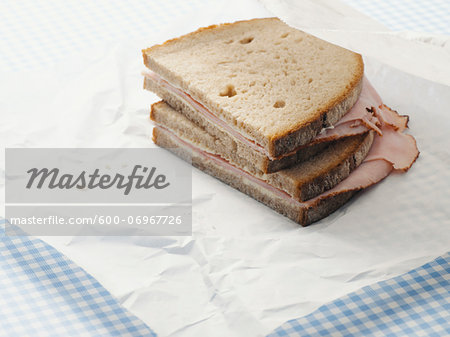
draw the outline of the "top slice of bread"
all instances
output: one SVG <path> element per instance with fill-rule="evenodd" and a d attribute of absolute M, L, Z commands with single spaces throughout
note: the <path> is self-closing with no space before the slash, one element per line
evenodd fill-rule
<path fill-rule="evenodd" d="M 143 51 L 145 65 L 173 85 L 185 91 L 236 130 L 265 148 L 271 156 L 280 156 L 308 143 L 325 127 L 333 125 L 353 106 L 359 95 L 363 76 L 364 66 L 360 55 L 317 38 L 288 26 L 276 18 L 265 18 L 207 27 L 181 37 L 150 48 Z"/>

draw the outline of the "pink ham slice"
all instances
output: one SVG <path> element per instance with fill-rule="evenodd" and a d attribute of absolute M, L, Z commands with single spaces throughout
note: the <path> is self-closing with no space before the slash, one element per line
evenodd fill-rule
<path fill-rule="evenodd" d="M 364 78 L 361 92 L 357 101 L 350 111 L 333 127 L 325 129 L 310 143 L 330 141 L 345 137 L 365 133 L 368 129 L 372 129 L 381 134 L 379 127 L 379 122 L 375 116 L 365 108 L 377 107 L 382 104 L 382 101 L 368 80 Z M 159 75 L 149 70 L 143 72 L 144 76 L 158 83 L 169 91 L 177 95 L 182 98 L 196 110 L 205 117 L 248 146 L 264 154 L 273 160 L 295 153 L 298 149 L 279 157 L 273 157 L 259 144 L 243 135 L 210 111 L 204 106 L 193 98 L 191 95 L 171 84 Z"/>
<path fill-rule="evenodd" d="M 365 161 L 345 179 L 333 188 L 316 197 L 305 202 L 305 203 L 309 208 L 321 200 L 331 196 L 350 191 L 358 191 L 369 187 L 377 183 L 389 175 L 393 169 L 391 164 L 384 160 L 374 160 L 370 161 Z"/>
<path fill-rule="evenodd" d="M 389 125 L 394 128 L 394 129 L 399 131 L 402 132 L 406 130 L 408 126 L 409 117 L 400 115 L 395 111 L 383 104 L 382 103 L 379 107 L 377 116 L 383 123 Z"/>
<path fill-rule="evenodd" d="M 383 132 L 383 136 L 376 135 L 371 148 L 364 162 L 382 159 L 390 163 L 395 170 L 407 171 L 412 165 L 418 157 L 419 153 L 415 139 L 411 135 L 396 131 L 392 126 L 387 125 L 382 128 Z"/>
<path fill-rule="evenodd" d="M 337 126 L 333 128 L 328 128 L 323 130 L 312 142 L 313 143 L 329 141 L 336 140 L 341 138 L 364 133 L 368 131 L 368 128 L 358 120 L 350 120 L 344 123 L 341 123 Z"/>
<path fill-rule="evenodd" d="M 312 143 L 335 140 L 340 138 L 364 133 L 371 129 L 377 132 L 373 146 L 364 162 L 383 160 L 391 164 L 394 169 L 405 171 L 409 169 L 419 155 L 415 139 L 411 135 L 403 134 L 407 127 L 408 121 L 408 116 L 401 116 L 395 111 L 384 105 L 380 97 L 368 80 L 364 77 L 360 96 L 352 108 L 334 127 L 325 129 L 314 139 Z M 243 143 L 273 159 L 264 148 L 252 140 L 247 138 L 226 123 L 193 98 L 189 94 L 174 86 L 152 71 L 144 71 L 144 76 L 156 81 L 168 90 L 181 97 L 195 109 L 215 124 L 221 127 Z M 381 164 L 368 166 L 379 167 Z"/>
<path fill-rule="evenodd" d="M 375 130 L 378 134 L 382 133 L 379 127 L 380 123 L 374 113 L 376 108 L 382 104 L 381 99 L 378 94 L 368 80 L 364 76 L 363 80 L 362 89 L 359 97 L 352 109 L 347 113 L 336 123 L 335 128 L 339 128 L 340 125 L 347 123 L 351 121 L 354 122 L 358 121 L 359 123 L 354 125 L 362 125 L 366 126 L 366 132 L 368 128 L 369 129 Z M 344 130 L 339 134 L 345 135 Z"/>
<path fill-rule="evenodd" d="M 365 161 L 344 180 L 333 188 L 312 199 L 305 202 L 301 202 L 293 198 L 285 192 L 277 188 L 239 168 L 234 166 L 220 156 L 204 151 L 190 143 L 183 140 L 177 136 L 170 130 L 160 125 L 157 126 L 166 131 L 178 143 L 188 147 L 200 155 L 213 161 L 224 168 L 241 176 L 257 184 L 277 196 L 306 208 L 311 207 L 322 199 L 341 193 L 352 191 L 357 191 L 368 187 L 380 181 L 390 174 L 392 170 L 392 165 L 384 160 L 377 160 Z"/>

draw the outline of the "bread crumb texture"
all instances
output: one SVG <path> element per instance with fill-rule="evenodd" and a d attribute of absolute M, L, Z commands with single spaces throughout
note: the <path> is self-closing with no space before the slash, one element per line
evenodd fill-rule
<path fill-rule="evenodd" d="M 310 35 L 292 28 L 275 18 L 245 21 L 209 27 L 153 47 L 144 51 L 144 58 L 147 65 L 175 85 L 181 88 L 227 122 L 251 136 L 262 144 L 289 130 L 295 131 L 316 120 L 323 114 L 346 97 L 359 83 L 363 75 L 363 63 L 360 55 L 321 40 Z"/>

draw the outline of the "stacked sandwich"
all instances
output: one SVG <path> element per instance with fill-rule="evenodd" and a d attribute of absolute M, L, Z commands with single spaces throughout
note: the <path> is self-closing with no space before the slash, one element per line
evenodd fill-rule
<path fill-rule="evenodd" d="M 302 225 L 307 225 L 326 216 L 340 207 L 358 191 L 378 182 L 395 170 L 407 171 L 419 154 L 414 138 L 404 133 L 409 117 L 400 115 L 383 104 L 379 96 L 364 76 L 364 68 L 361 56 L 292 28 L 275 18 L 245 21 L 208 27 L 143 51 L 144 63 L 149 69 L 144 72 L 144 88 L 154 92 L 164 100 L 152 105 L 151 118 L 154 122 L 153 138 L 155 143 L 189 160 L 196 167 L 249 195 Z"/>

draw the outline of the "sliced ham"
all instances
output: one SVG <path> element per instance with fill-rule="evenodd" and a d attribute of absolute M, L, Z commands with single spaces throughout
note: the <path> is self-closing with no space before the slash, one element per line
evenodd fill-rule
<path fill-rule="evenodd" d="M 361 134 L 369 130 L 373 130 L 377 132 L 373 145 L 365 161 L 385 160 L 395 169 L 405 171 L 409 169 L 419 155 L 415 138 L 402 132 L 407 129 L 408 117 L 400 115 L 395 111 L 384 105 L 380 97 L 368 80 L 364 77 L 360 96 L 352 108 L 334 127 L 323 129 L 311 143 L 330 141 L 353 135 Z M 168 90 L 182 98 L 195 109 L 213 123 L 226 131 L 238 140 L 257 151 L 261 152 L 271 159 L 279 159 L 270 156 L 267 150 L 253 140 L 246 137 L 210 111 L 187 93 L 171 84 L 154 72 L 146 70 L 143 75 L 157 82 Z M 297 149 L 291 153 L 285 155 L 289 155 L 297 151 Z"/>
<path fill-rule="evenodd" d="M 310 200 L 303 202 L 298 201 L 285 192 L 271 185 L 265 181 L 256 177 L 245 171 L 231 164 L 221 157 L 203 150 L 177 136 L 170 130 L 158 124 L 158 127 L 165 130 L 176 142 L 184 145 L 202 156 L 211 160 L 224 168 L 241 176 L 257 184 L 271 193 L 298 205 L 307 208 L 312 206 L 321 200 L 334 195 L 350 191 L 355 191 L 363 189 L 375 184 L 385 178 L 392 170 L 392 165 L 384 160 L 377 160 L 365 161 L 346 178 L 333 188 Z"/>
<path fill-rule="evenodd" d="M 419 153 L 415 139 L 410 135 L 395 130 L 392 126 L 386 125 L 382 129 L 384 135 L 375 137 L 370 151 L 365 160 L 366 162 L 376 160 L 382 159 L 390 163 L 395 170 L 407 171 L 418 157 Z"/>
<path fill-rule="evenodd" d="M 377 115 L 379 119 L 383 123 L 389 125 L 394 128 L 394 129 L 399 131 L 402 132 L 407 129 L 408 125 L 409 117 L 400 115 L 395 111 L 383 104 L 382 104 L 377 108 L 379 108 L 377 111 Z"/>
<path fill-rule="evenodd" d="M 339 126 L 323 129 L 319 135 L 311 142 L 313 143 L 322 142 L 335 140 L 341 138 L 364 133 L 368 131 L 367 127 L 358 120 L 351 120 L 344 123 L 340 123 Z"/>
<path fill-rule="evenodd" d="M 333 188 L 312 199 L 311 199 L 306 202 L 307 206 L 311 207 L 316 203 L 328 197 L 342 193 L 352 191 L 358 191 L 374 185 L 389 175 L 393 169 L 392 165 L 384 160 L 379 160 L 365 161 L 346 178 Z"/>
<path fill-rule="evenodd" d="M 365 76 L 363 79 L 362 89 L 359 97 L 355 104 L 350 111 L 345 114 L 338 122 L 335 126 L 335 128 L 339 128 L 340 125 L 347 123 L 350 121 L 358 121 L 367 127 L 366 132 L 368 128 L 369 129 L 375 130 L 378 134 L 382 133 L 379 127 L 380 123 L 378 119 L 375 114 L 375 109 L 382 104 L 381 98 L 367 79 Z M 344 132 L 341 134 L 345 134 Z"/>
<path fill-rule="evenodd" d="M 382 104 L 381 100 L 376 92 L 370 84 L 368 80 L 364 78 L 361 92 L 359 98 L 351 110 L 332 128 L 325 129 L 311 142 L 314 143 L 334 140 L 349 136 L 364 133 L 369 129 L 373 129 L 381 135 L 381 131 L 378 127 L 379 121 L 365 107 L 378 106 Z M 268 151 L 254 140 L 243 135 L 229 124 L 221 119 L 183 90 L 171 84 L 159 75 L 149 70 L 143 72 L 144 76 L 158 83 L 166 89 L 182 98 L 196 110 L 206 118 L 227 132 L 236 139 L 250 147 L 262 153 L 273 160 L 288 156 L 297 151 L 298 149 L 284 155 L 277 157 L 271 156 Z M 350 129 L 349 125 L 353 126 Z M 349 122 L 353 123 L 347 124 Z"/>

